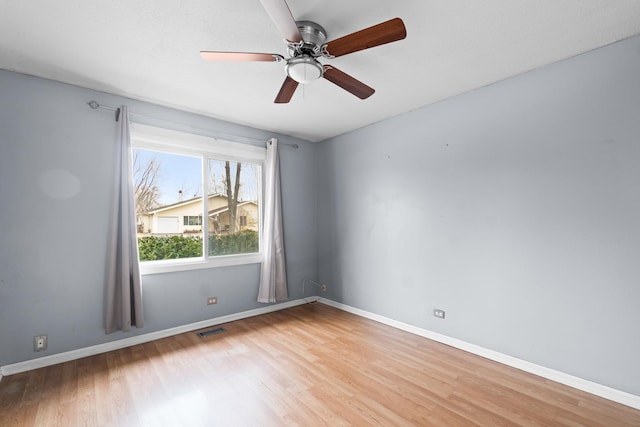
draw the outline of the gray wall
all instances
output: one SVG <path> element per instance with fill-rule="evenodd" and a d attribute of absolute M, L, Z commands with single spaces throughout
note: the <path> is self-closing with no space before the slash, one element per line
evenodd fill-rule
<path fill-rule="evenodd" d="M 289 288 L 291 300 L 302 297 L 302 278 L 317 276 L 315 155 L 316 145 L 303 141 L 128 99 L 0 70 L 0 366 L 230 314 L 260 307 L 256 301 L 259 277 L 259 264 L 143 276 L 145 327 L 128 333 L 116 333 L 105 337 L 103 325 L 103 297 L 106 251 L 107 198 L 111 190 L 116 129 L 113 113 L 90 109 L 85 103 L 93 99 L 106 105 L 128 104 L 137 122 L 207 135 L 228 134 L 265 139 L 277 135 L 283 143 L 299 143 L 299 150 L 281 146 L 281 166 Z M 33 353 L 33 335 L 48 334 L 49 351 Z M 219 304 L 206 306 L 206 296 L 219 296 Z"/>
<path fill-rule="evenodd" d="M 319 278 L 328 284 L 328 298 L 437 332 L 640 396 L 640 128 L 640 37 L 635 37 L 323 142 L 318 153 L 319 207 Z M 445 321 L 432 317 L 434 307 L 446 310 Z"/>

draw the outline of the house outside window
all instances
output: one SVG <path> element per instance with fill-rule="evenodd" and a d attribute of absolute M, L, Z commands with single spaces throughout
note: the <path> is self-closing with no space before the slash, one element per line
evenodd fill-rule
<path fill-rule="evenodd" d="M 134 162 L 133 166 L 139 254 L 143 274 L 187 269 L 260 262 L 261 200 L 262 167 L 266 153 L 266 148 L 214 139 L 132 123 L 131 130 Z"/>

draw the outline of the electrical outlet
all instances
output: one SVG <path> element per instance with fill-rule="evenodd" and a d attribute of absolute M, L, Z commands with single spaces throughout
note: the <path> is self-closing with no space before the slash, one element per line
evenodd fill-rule
<path fill-rule="evenodd" d="M 443 319 L 445 318 L 445 311 L 440 309 L 434 309 L 433 311 L 433 315 L 438 318 Z"/>
<path fill-rule="evenodd" d="M 210 305 L 217 304 L 217 297 L 209 297 L 207 300 L 207 305 Z"/>
<path fill-rule="evenodd" d="M 327 286 L 326 284 L 322 284 L 321 290 L 323 291 L 321 292 L 326 292 L 327 290 Z"/>
<path fill-rule="evenodd" d="M 43 335 L 39 336 L 35 336 L 34 339 L 34 351 L 36 352 L 43 351 L 47 349 L 47 335 Z"/>

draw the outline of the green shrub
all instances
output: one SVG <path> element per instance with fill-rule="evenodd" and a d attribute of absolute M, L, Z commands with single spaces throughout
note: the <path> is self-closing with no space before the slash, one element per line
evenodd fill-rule
<path fill-rule="evenodd" d="M 198 257 L 202 256 L 202 238 L 199 236 L 190 236 L 174 235 L 172 236 L 145 236 L 138 239 L 139 252 L 141 261 L 172 259 L 186 258 L 193 257 Z"/>
<path fill-rule="evenodd" d="M 172 259 L 176 259 L 202 256 L 202 240 L 201 236 L 193 236 L 174 235 L 170 236 L 143 236 L 138 239 L 139 255 L 141 261 L 146 261 Z M 251 230 L 245 230 L 238 233 L 221 235 L 209 235 L 209 255 L 211 256 L 258 252 L 259 246 L 258 232 Z"/>
<path fill-rule="evenodd" d="M 209 256 L 224 255 L 246 253 L 254 253 L 259 251 L 259 243 L 258 233 L 253 230 L 244 230 L 235 234 L 213 235 L 209 236 Z"/>

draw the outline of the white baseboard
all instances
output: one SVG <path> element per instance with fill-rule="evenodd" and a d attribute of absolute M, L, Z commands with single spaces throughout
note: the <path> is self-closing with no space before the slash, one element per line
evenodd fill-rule
<path fill-rule="evenodd" d="M 319 297 L 315 296 L 311 296 L 313 297 L 309 297 L 303 298 L 303 301 L 306 303 L 315 303 L 319 301 Z"/>
<path fill-rule="evenodd" d="M 640 409 L 640 396 L 635 395 L 574 376 L 491 350 L 457 339 L 411 325 L 340 303 L 320 297 L 317 302 L 325 304 L 356 315 L 376 321 L 401 330 L 433 340 L 503 364 L 586 392 L 636 409 Z"/>
<path fill-rule="evenodd" d="M 219 317 L 164 330 L 101 344 L 21 362 L 0 367 L 0 380 L 5 376 L 53 365 L 115 350 L 160 339 L 171 336 L 238 320 L 272 312 L 316 301 L 315 297 L 284 302 L 229 315 Z"/>

